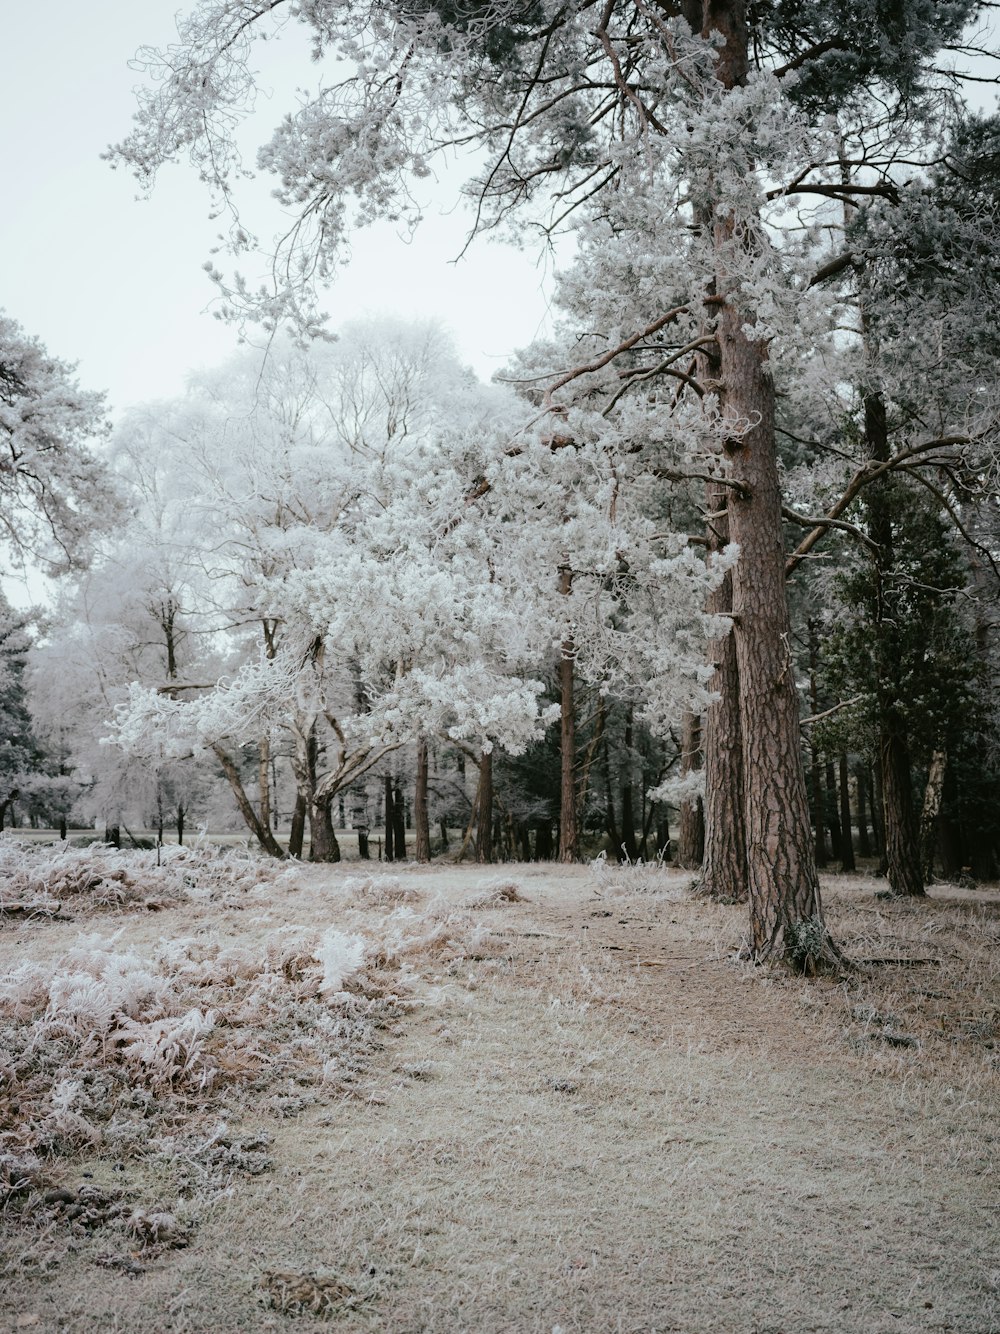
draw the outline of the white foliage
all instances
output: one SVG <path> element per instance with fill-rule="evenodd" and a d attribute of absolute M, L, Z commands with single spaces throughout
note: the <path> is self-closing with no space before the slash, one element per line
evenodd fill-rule
<path fill-rule="evenodd" d="M 344 982 L 361 968 L 365 951 L 365 942 L 361 937 L 344 933 L 331 927 L 324 934 L 315 953 L 316 958 L 323 966 L 323 975 L 319 989 L 323 995 L 342 992 Z"/>

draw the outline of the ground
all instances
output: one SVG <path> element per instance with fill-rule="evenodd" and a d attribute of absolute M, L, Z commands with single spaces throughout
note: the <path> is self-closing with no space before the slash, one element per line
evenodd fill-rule
<path fill-rule="evenodd" d="M 0 1328 L 212 1334 L 262 1330 L 459 1331 L 765 1334 L 1000 1331 L 996 1096 L 1000 1073 L 1000 893 L 938 885 L 925 904 L 877 900 L 878 881 L 837 876 L 824 884 L 832 933 L 861 966 L 839 979 L 807 980 L 737 962 L 744 910 L 696 900 L 683 873 L 639 868 L 520 866 L 307 869 L 156 900 L 152 907 L 62 898 L 60 910 L 0 926 L 0 973 L 37 959 L 56 975 L 82 931 L 142 955 L 184 941 L 185 959 L 221 960 L 271 950 L 264 1028 L 301 1053 L 309 1048 L 273 997 L 285 983 L 326 1044 L 322 1076 L 297 1068 L 276 1039 L 236 1062 L 219 1035 L 240 1030 L 218 986 L 240 991 L 240 966 L 212 991 L 218 1082 L 199 1092 L 192 1073 L 146 1101 L 146 1139 L 126 1131 L 121 1087 L 113 1114 L 89 1102 L 95 1130 L 38 1132 L 32 1181 L 8 1196 L 1 1248 L 8 1286 Z M 314 944 L 329 927 L 365 942 L 365 964 L 324 993 Z M 8 1067 L 27 1081 L 32 1055 L 25 1046 Z M 17 1145 L 17 1119 L 8 1107 L 5 1142 Z M 90 1187 L 102 1208 L 83 1214 Z"/>

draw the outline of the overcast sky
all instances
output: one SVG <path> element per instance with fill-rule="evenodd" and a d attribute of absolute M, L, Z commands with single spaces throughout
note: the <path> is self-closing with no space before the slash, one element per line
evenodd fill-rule
<path fill-rule="evenodd" d="M 135 179 L 99 160 L 107 145 L 127 134 L 135 104 L 132 90 L 141 77 L 128 63 L 141 44 L 163 45 L 176 38 L 174 15 L 188 7 L 173 0 L 52 0 L 8 7 L 0 47 L 0 95 L 5 133 L 3 207 L 0 211 L 1 307 L 61 359 L 79 362 L 79 379 L 88 388 L 108 390 L 113 409 L 181 392 L 187 371 L 219 362 L 235 347 L 235 334 L 208 311 L 214 291 L 202 270 L 219 228 L 208 219 L 208 199 L 191 170 L 177 167 L 165 172 L 150 201 L 137 200 Z M 355 240 L 353 263 L 326 301 L 334 325 L 366 311 L 439 316 L 453 331 L 463 356 L 486 379 L 515 347 L 529 343 L 546 321 L 548 275 L 537 254 L 477 242 L 465 260 L 451 265 L 464 241 L 468 219 L 433 208 L 416 242 L 406 245 L 389 226 Z M 310 76 L 295 42 L 277 46 L 276 76 L 303 83 Z M 262 105 L 254 142 L 262 142 L 285 108 L 280 97 Z"/>

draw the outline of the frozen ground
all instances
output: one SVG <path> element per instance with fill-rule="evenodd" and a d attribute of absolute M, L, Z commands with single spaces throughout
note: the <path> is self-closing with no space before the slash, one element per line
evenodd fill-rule
<path fill-rule="evenodd" d="M 222 1333 L 259 1330 L 494 1331 L 777 1334 L 1000 1330 L 996 1096 L 1000 1073 L 1000 895 L 938 886 L 927 903 L 895 905 L 874 898 L 880 883 L 855 877 L 827 881 L 827 909 L 835 934 L 854 958 L 880 960 L 840 981 L 805 981 L 733 962 L 744 913 L 691 899 L 682 873 L 528 866 L 403 868 L 220 868 L 207 859 L 127 871 L 126 879 L 49 891 L 8 868 L 3 902 L 49 902 L 39 914 L 0 916 L 0 1118 L 8 1182 L 1 1245 L 7 1290 L 0 1318 L 10 1329 Z M 108 1017 L 97 1002 L 110 993 L 136 1013 Z"/>

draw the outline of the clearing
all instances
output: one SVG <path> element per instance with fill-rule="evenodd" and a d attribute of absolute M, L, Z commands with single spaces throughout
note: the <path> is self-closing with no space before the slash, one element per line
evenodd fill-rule
<path fill-rule="evenodd" d="M 1000 1331 L 1000 1256 L 995 1168 L 1000 1067 L 1000 893 L 937 885 L 926 903 L 891 903 L 874 897 L 881 882 L 857 876 L 825 880 L 829 925 L 852 958 L 880 961 L 841 980 L 809 981 L 735 962 L 744 910 L 693 900 L 683 872 L 600 866 L 283 867 L 176 849 L 158 870 L 150 857 L 104 852 L 101 874 L 80 874 L 89 854 L 65 852 L 53 872 L 39 850 L 25 871 L 8 843 L 0 897 L 0 1199 L 5 1196 L 0 1251 L 6 1290 L 0 1326 L 14 1330 L 218 1334 L 240 1331 L 494 1331 L 767 1334 Z"/>

